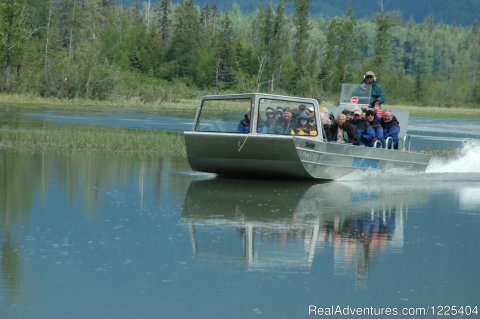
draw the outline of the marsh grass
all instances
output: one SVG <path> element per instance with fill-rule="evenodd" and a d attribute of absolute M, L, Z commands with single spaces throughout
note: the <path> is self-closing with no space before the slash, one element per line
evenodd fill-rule
<path fill-rule="evenodd" d="M 18 127 L 5 125 L 0 128 L 0 148 L 10 148 L 35 151 L 40 150 L 51 150 L 56 151 L 60 150 L 79 151 L 109 152 L 130 153 L 177 156 L 185 157 L 186 155 L 183 133 L 172 133 L 164 131 L 117 128 L 92 127 L 65 125 L 53 125 L 41 127 Z"/>
<path fill-rule="evenodd" d="M 30 109 L 48 107 L 63 109 L 101 110 L 108 109 L 129 110 L 133 111 L 138 110 L 172 110 L 176 111 L 181 110 L 190 112 L 195 111 L 198 105 L 199 99 L 178 99 L 174 101 L 165 101 L 145 102 L 138 98 L 124 99 L 101 100 L 71 99 L 49 98 L 28 95 L 8 94 L 1 93 L 0 96 L 0 104 L 22 108 L 23 107 Z"/>

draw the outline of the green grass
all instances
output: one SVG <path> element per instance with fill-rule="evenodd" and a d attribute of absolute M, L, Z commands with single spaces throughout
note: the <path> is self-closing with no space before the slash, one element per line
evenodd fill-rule
<path fill-rule="evenodd" d="M 133 111 L 138 110 L 171 110 L 176 111 L 180 110 L 187 111 L 195 111 L 198 105 L 199 99 L 181 99 L 174 101 L 169 101 L 146 103 L 137 98 L 112 100 L 96 100 L 74 99 L 46 98 L 28 95 L 8 94 L 1 93 L 0 96 L 0 104 L 22 108 L 33 108 L 52 107 L 62 109 L 83 109 L 89 110 L 110 109 L 129 110 Z"/>
<path fill-rule="evenodd" d="M 41 127 L 16 127 L 4 125 L 0 129 L 0 148 L 9 148 L 34 151 L 43 150 L 67 150 L 71 151 L 78 150 L 84 151 L 105 152 L 137 153 L 142 154 L 165 155 L 185 157 L 186 155 L 183 133 L 173 133 L 155 130 L 145 130 L 118 128 L 92 127 L 65 125 L 56 125 Z"/>

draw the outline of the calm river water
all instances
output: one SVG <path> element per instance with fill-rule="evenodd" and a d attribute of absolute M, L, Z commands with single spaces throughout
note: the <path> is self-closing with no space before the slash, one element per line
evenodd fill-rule
<path fill-rule="evenodd" d="M 354 311 L 364 311 L 359 315 L 342 316 L 338 313 L 330 318 L 373 318 L 367 312 L 384 313 L 376 318 L 398 317 L 403 318 L 437 318 L 433 311 L 446 313 L 447 306 L 461 307 L 465 318 L 480 318 L 480 142 L 475 133 L 467 143 L 459 144 L 463 137 L 443 129 L 448 139 L 436 142 L 456 148 L 458 155 L 447 160 L 435 157 L 425 174 L 392 173 L 381 175 L 367 173 L 329 183 L 228 179 L 191 171 L 184 159 L 84 153 L 29 153 L 7 150 L 0 150 L 0 319 L 193 318 L 318 318 L 321 311 Z M 424 135 L 439 127 L 450 127 L 450 120 L 429 120 L 416 123 L 415 134 Z M 478 133 L 480 124 L 469 123 Z"/>

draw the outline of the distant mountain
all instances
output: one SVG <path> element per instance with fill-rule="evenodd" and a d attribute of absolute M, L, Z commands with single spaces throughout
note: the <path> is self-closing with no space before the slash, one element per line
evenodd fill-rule
<path fill-rule="evenodd" d="M 383 0 L 384 12 L 400 11 L 402 16 L 406 20 L 412 18 L 418 22 L 422 22 L 428 16 L 432 16 L 435 23 L 440 23 L 466 25 L 480 22 L 480 0 Z M 327 18 L 345 14 L 351 4 L 355 16 L 362 18 L 367 18 L 380 11 L 380 6 L 381 0 L 312 0 L 312 16 L 323 16 Z M 243 12 L 252 12 L 261 5 L 265 5 L 270 0 L 195 0 L 200 7 L 207 3 L 211 4 L 215 4 L 223 11 L 228 10 L 232 8 L 233 3 L 237 3 Z M 146 0 L 116 0 L 126 5 L 135 2 L 140 3 L 148 1 Z M 173 0 L 173 3 L 179 3 L 181 0 Z M 275 5 L 279 0 L 271 0 Z M 152 4 L 159 0 L 151 0 Z M 291 10 L 294 5 L 290 5 Z"/>

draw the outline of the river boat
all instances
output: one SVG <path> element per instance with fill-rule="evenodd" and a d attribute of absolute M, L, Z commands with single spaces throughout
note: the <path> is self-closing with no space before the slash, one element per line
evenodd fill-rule
<path fill-rule="evenodd" d="M 248 177 L 265 177 L 283 179 L 302 179 L 335 180 L 347 175 L 366 170 L 386 171 L 390 170 L 425 171 L 430 159 L 430 155 L 419 152 L 415 152 L 410 149 L 410 137 L 407 133 L 408 127 L 408 111 L 393 111 L 400 123 L 399 149 L 394 151 L 388 142 L 385 147 L 368 147 L 327 141 L 324 130 L 319 128 L 315 136 L 307 135 L 276 134 L 271 130 L 267 130 L 268 122 L 266 111 L 289 108 L 295 112 L 302 108 L 313 109 L 316 123 L 320 123 L 320 107 L 317 99 L 258 93 L 239 94 L 211 95 L 202 97 L 199 103 L 191 131 L 184 132 L 188 160 L 193 170 L 231 176 Z M 345 109 L 354 109 L 368 104 L 368 99 L 356 96 L 353 88 L 359 85 L 343 84 L 339 107 L 329 107 L 329 111 L 336 115 Z M 239 132 L 239 122 L 246 119 L 249 114 L 249 124 L 247 132 Z"/>

